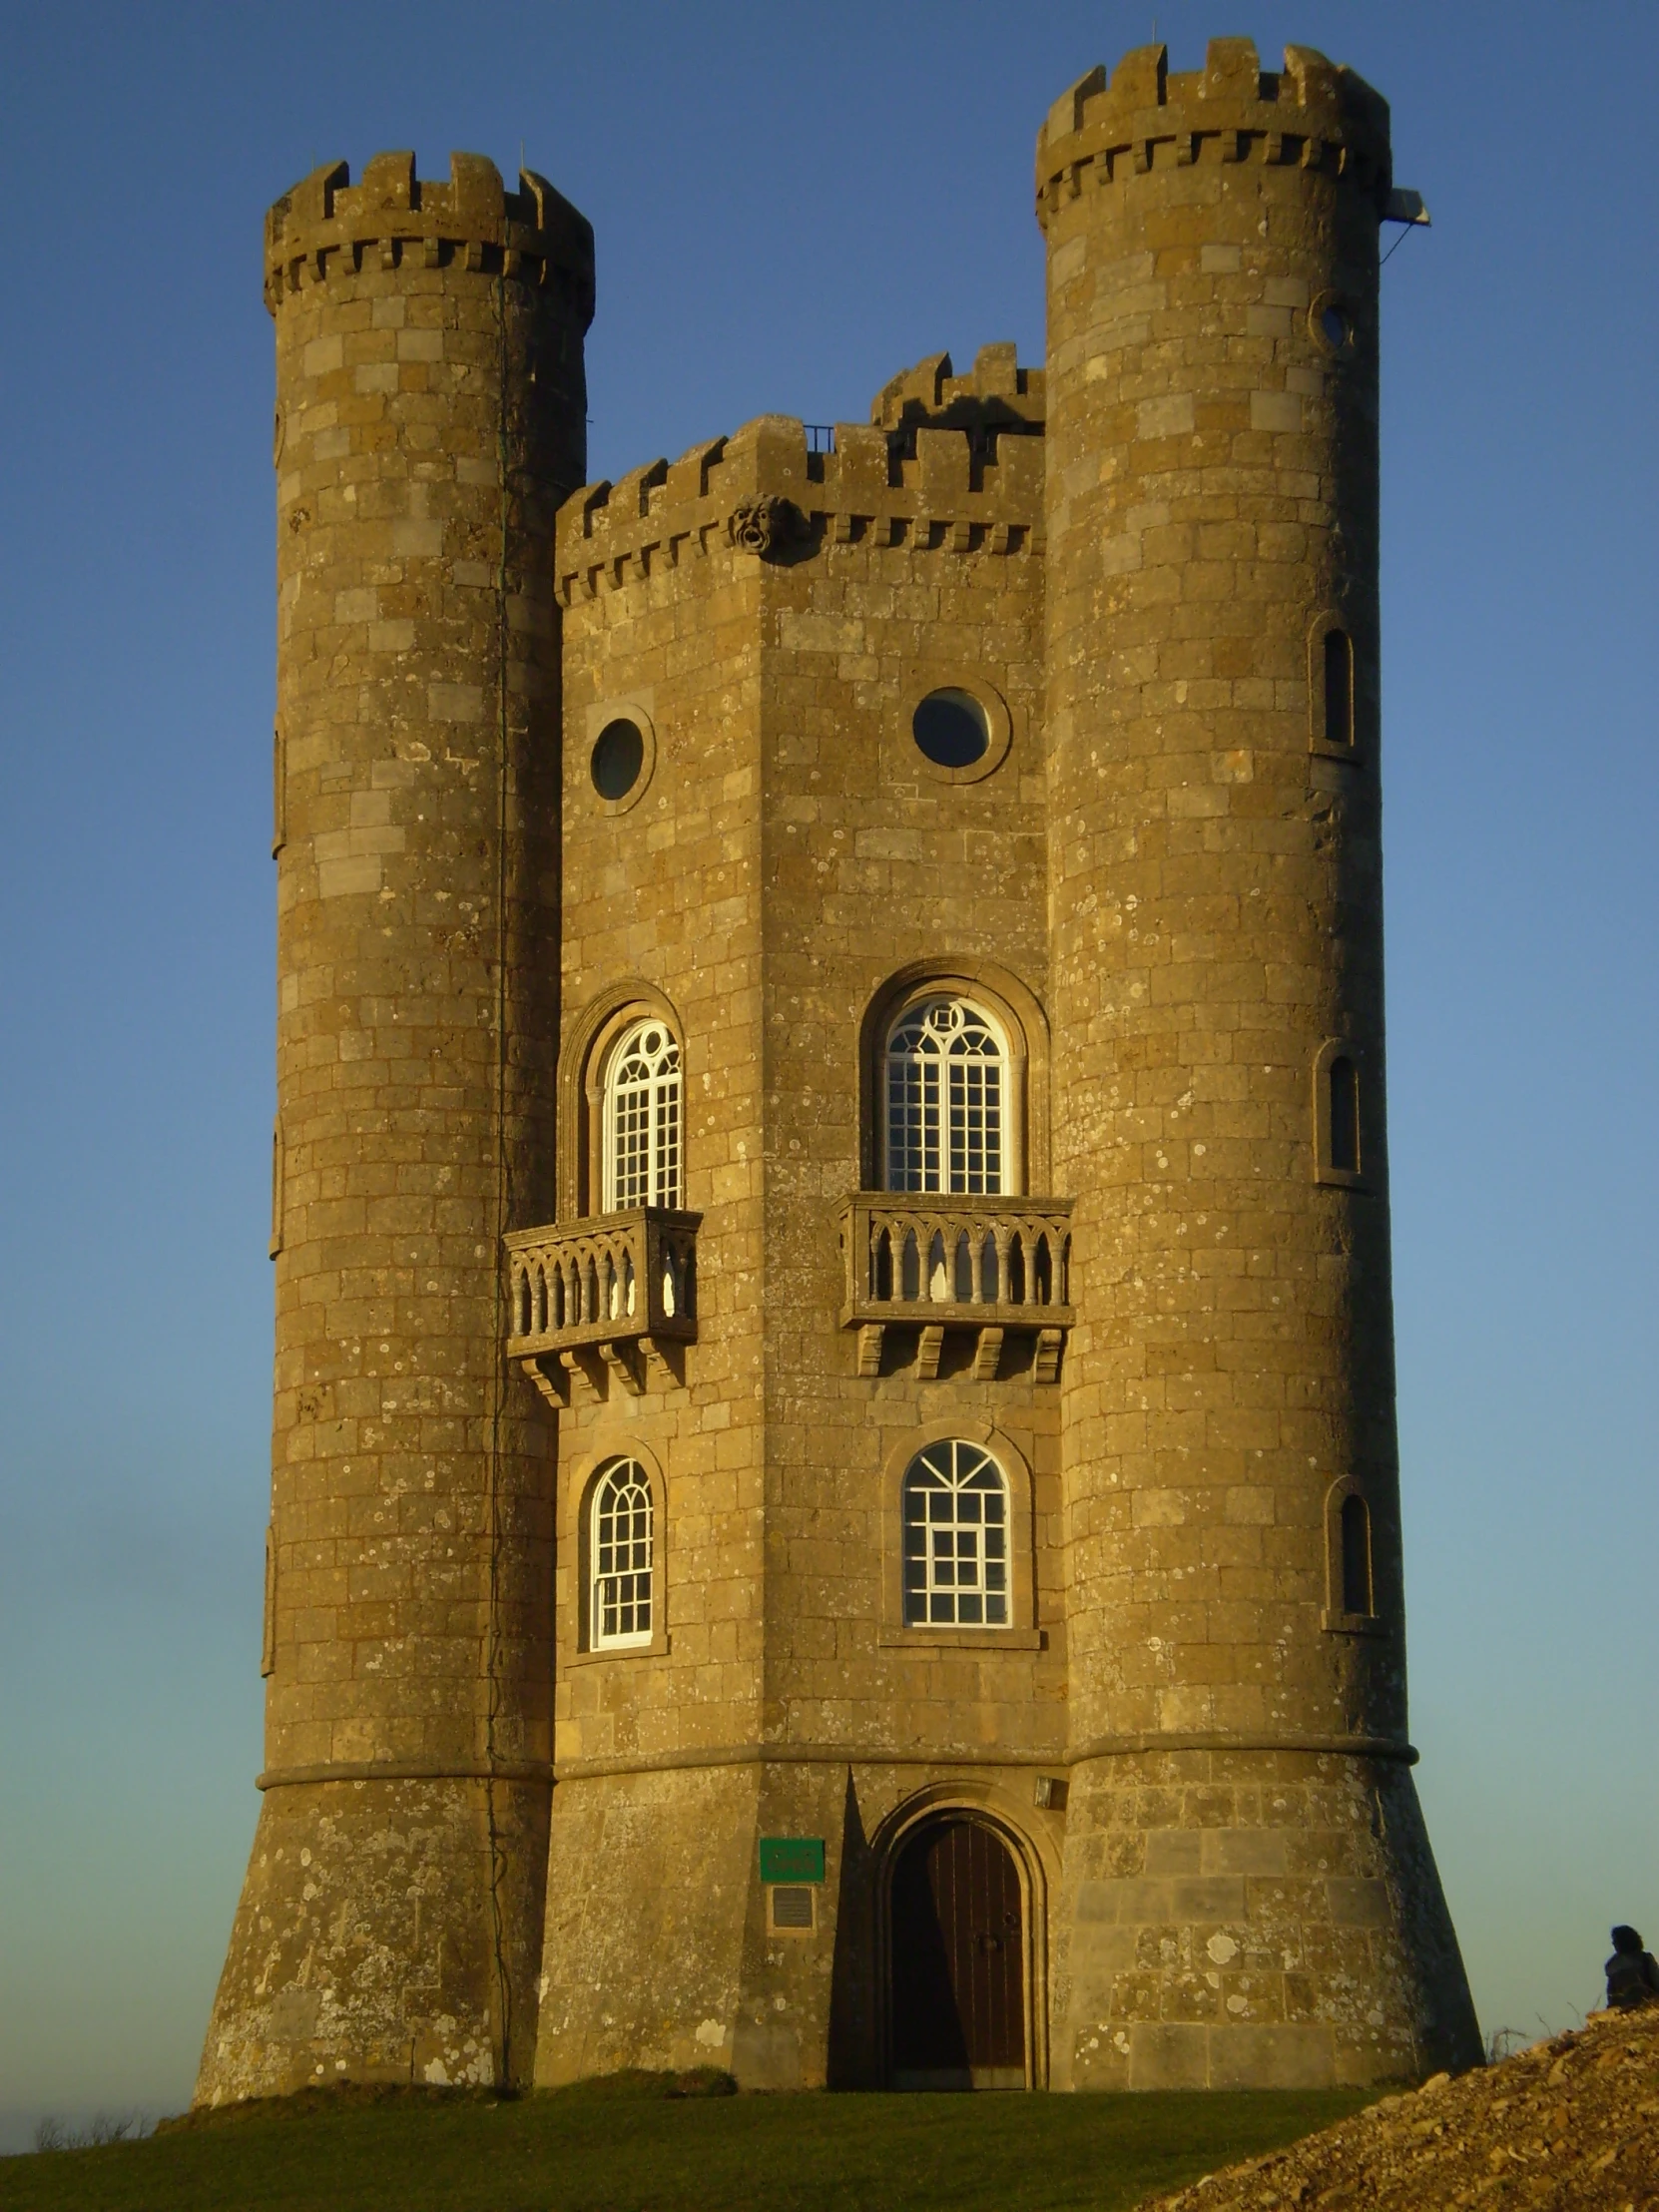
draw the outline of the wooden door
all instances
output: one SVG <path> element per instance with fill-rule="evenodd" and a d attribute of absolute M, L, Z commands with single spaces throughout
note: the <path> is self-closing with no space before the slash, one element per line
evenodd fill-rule
<path fill-rule="evenodd" d="M 902 2089 L 1022 2088 L 1026 2085 L 1023 1911 L 1017 1872 L 1010 1851 L 990 1828 L 965 1819 L 951 1819 L 922 1829 L 904 1848 L 894 1869 L 891 1893 L 891 2008 L 893 2086 Z"/>

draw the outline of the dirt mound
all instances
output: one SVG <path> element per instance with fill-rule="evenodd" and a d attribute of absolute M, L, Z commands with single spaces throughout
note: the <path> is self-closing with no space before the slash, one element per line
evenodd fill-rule
<path fill-rule="evenodd" d="M 1459 2078 L 1437 2075 L 1416 2092 L 1389 2097 L 1324 2133 L 1201 2181 L 1144 2212 L 1295 2212 L 1354 2207 L 1356 2212 L 1445 2212 L 1464 2206 L 1561 2208 L 1561 2212 L 1659 2212 L 1659 2006 L 1641 2012 L 1593 2014 L 1586 2026 Z"/>

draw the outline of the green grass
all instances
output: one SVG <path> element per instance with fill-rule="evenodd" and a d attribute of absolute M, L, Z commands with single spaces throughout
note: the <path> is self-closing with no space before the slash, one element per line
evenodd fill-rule
<path fill-rule="evenodd" d="M 797 2095 L 669 2098 L 662 2081 L 600 2082 L 505 2103 L 417 2093 L 374 2101 L 323 2096 L 284 2106 L 253 2107 L 141 2141 L 0 2160 L 0 2212 L 217 2212 L 269 2207 L 285 2212 L 894 2212 L 1119 2208 L 1332 2123 L 1370 2100 L 1360 2092 L 1097 2095 Z"/>

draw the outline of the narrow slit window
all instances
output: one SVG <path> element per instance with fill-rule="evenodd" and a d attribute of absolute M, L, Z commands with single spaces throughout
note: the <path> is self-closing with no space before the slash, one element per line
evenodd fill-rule
<path fill-rule="evenodd" d="M 1333 1058 L 1328 1071 L 1330 1120 L 1330 1166 L 1339 1173 L 1358 1174 L 1361 1170 L 1360 1098 L 1358 1071 L 1355 1060 L 1345 1054 Z"/>
<path fill-rule="evenodd" d="M 1369 1508 L 1358 1494 L 1350 1494 L 1343 1501 L 1341 1509 L 1342 1610 L 1351 1615 L 1370 1617 L 1374 1612 Z"/>
<path fill-rule="evenodd" d="M 606 1469 L 595 1486 L 591 1525 L 590 1645 L 596 1649 L 645 1645 L 652 1641 L 655 1600 L 655 1537 L 653 1501 L 649 1479 L 637 1461 L 623 1460 Z"/>
<path fill-rule="evenodd" d="M 1354 741 L 1354 664 L 1352 638 L 1340 627 L 1326 631 L 1324 642 L 1325 739 L 1328 745 L 1352 748 Z"/>

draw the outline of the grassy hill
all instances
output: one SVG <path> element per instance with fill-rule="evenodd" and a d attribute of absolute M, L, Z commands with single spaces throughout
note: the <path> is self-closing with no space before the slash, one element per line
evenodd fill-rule
<path fill-rule="evenodd" d="M 1109 2212 L 1325 2126 L 1369 2101 L 1359 2092 L 1158 2094 L 1130 2096 L 674 2095 L 671 2076 L 595 2083 L 507 2102 L 432 2092 L 328 2093 L 222 2114 L 137 2141 L 0 2160 L 0 2212 L 919 2212 L 947 2206 L 954 2212 L 1042 2212 L 1068 2206 Z"/>

